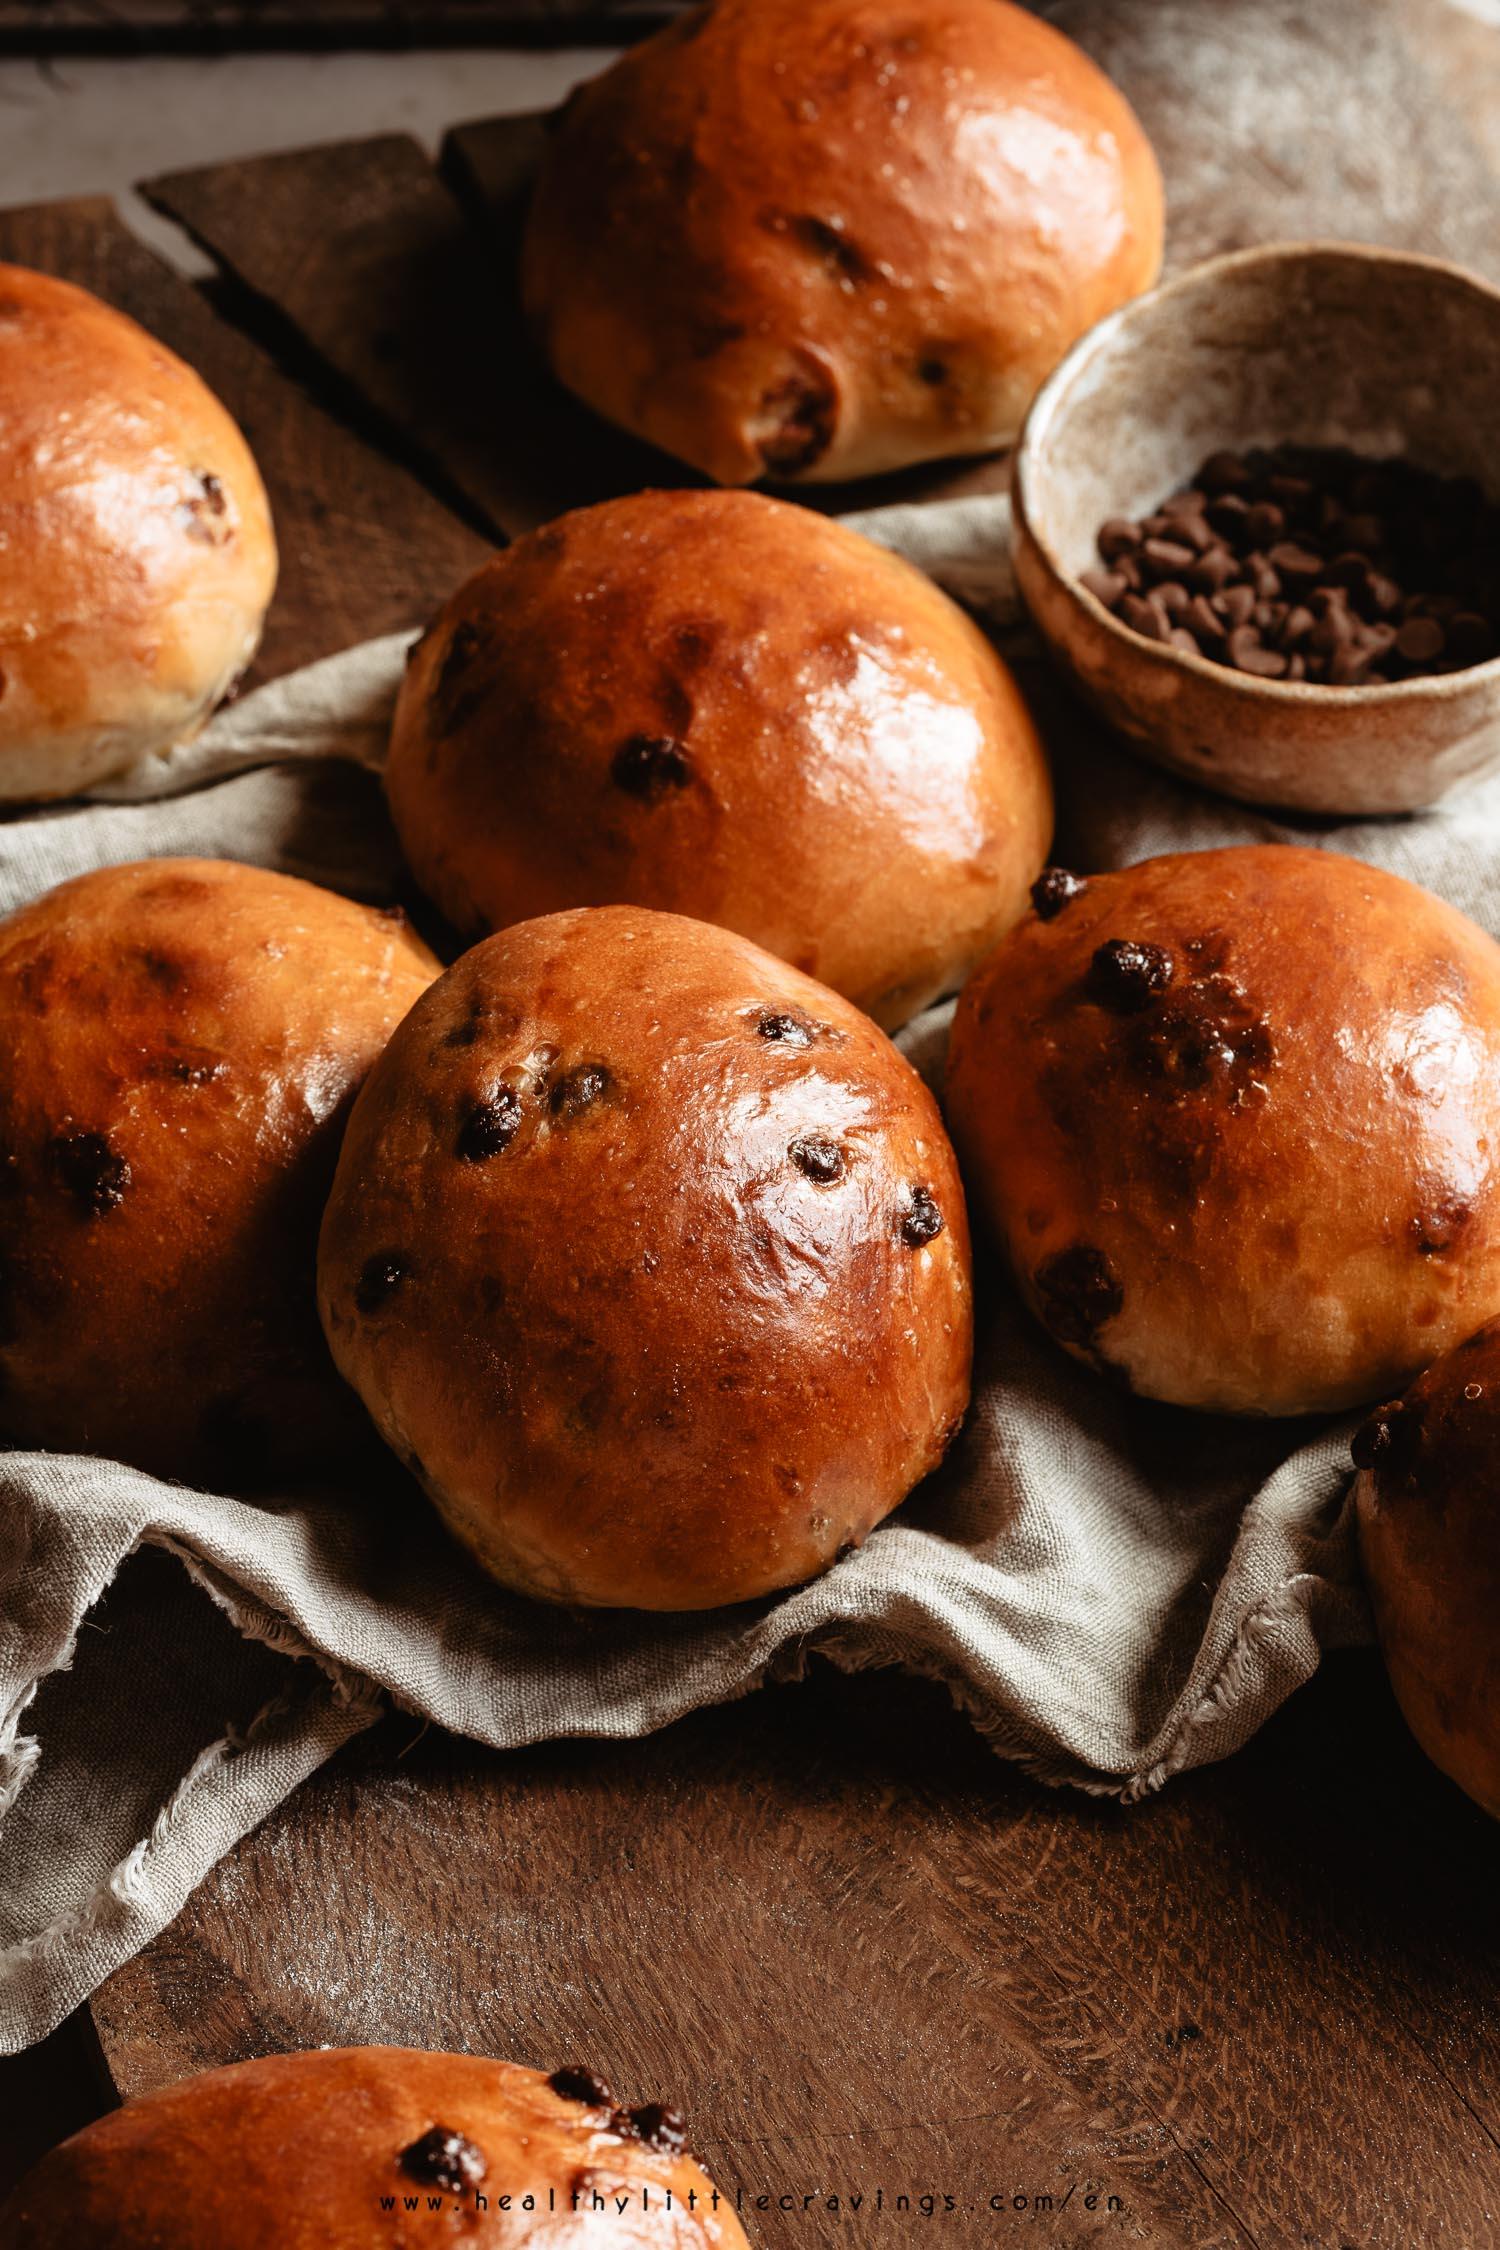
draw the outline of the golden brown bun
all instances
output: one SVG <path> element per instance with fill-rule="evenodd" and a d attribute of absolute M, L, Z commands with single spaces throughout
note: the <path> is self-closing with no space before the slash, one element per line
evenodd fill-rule
<path fill-rule="evenodd" d="M 452 967 L 405 1021 L 356 1104 L 321 1236 L 319 1302 L 336 1362 L 458 1534 L 502 1583 L 556 1602 L 676 1610 L 735 1601 L 808 1578 L 866 1535 L 940 1459 L 967 1401 L 971 1340 L 969 1253 L 962 1189 L 934 1101 L 913 1070 L 872 1024 L 840 998 L 735 935 L 675 916 L 599 907 L 522 924 L 478 945 Z"/>
<path fill-rule="evenodd" d="M 717 0 L 633 50 L 570 100 L 549 147 L 525 234 L 521 278 L 527 312 L 560 380 L 603 415 L 728 485 L 763 477 L 840 479 L 994 447 L 1013 437 L 1036 388 L 1080 333 L 1157 277 L 1163 242 L 1162 185 L 1153 153 L 1124 97 L 1068 38 L 1005 0 Z"/>
<path fill-rule="evenodd" d="M 1429 1757 L 1492 1815 L 1500 1817 L 1500 1321 L 1494 1321 L 1427 1370 L 1404 1397 L 1379 1409 L 1356 1437 L 1357 1507 L 1361 1550 L 1383 1653 L 1396 1695 L 1410 1728 Z"/>
<path fill-rule="evenodd" d="M 474 934 L 568 907 L 627 902 L 689 915 L 739 931 L 846 995 L 891 1028 L 958 983 L 1022 909 L 1051 837 L 1051 789 L 1039 740 L 1012 677 L 974 624 L 918 570 L 835 523 L 750 493 L 652 492 L 581 510 L 516 543 L 460 589 L 414 652 L 398 707 L 386 780 L 397 829 L 420 884 L 459 928 Z"/>
<path fill-rule="evenodd" d="M 320 1344 L 311 1275 L 317 1227 L 350 1098 L 392 1030 L 439 966 L 398 920 L 303 882 L 230 862 L 166 859 L 110 868 L 65 883 L 0 923 L 0 1435 L 10 1443 L 113 1456 L 180 1478 L 242 1482 L 262 1468 L 326 1458 L 358 1424 Z"/>
<path fill-rule="evenodd" d="M 414 2250 L 418 2243 L 472 2243 L 496 2250 L 746 2250 L 739 2222 L 684 2146 L 682 2119 L 658 2102 L 628 2111 L 587 2071 L 542 2072 L 480 2057 L 376 2047 L 279 2055 L 211 2071 L 129 2103 L 62 2144 L 33 2169 L 0 2212 L 0 2250 Z"/>
<path fill-rule="evenodd" d="M 127 317 L 74 286 L 19 266 L 0 268 L 0 801 L 58 798 L 82 792 L 191 737 L 252 659 L 275 583 L 276 553 L 267 498 L 251 453 L 234 422 L 193 371 Z"/>
<path fill-rule="evenodd" d="M 1387 1393 L 1500 1306 L 1500 1177 L 1493 1154 L 1500 1111 L 1500 948 L 1463 916 L 1405 881 L 1335 853 L 1267 846 L 1159 858 L 1089 881 L 1075 896 L 1053 875 L 1039 887 L 1045 911 L 1023 920 L 970 982 L 959 1005 L 950 1054 L 947 1107 L 971 1190 L 1009 1254 L 1030 1303 L 1058 1341 L 1148 1396 L 1188 1406 L 1276 1415 L 1341 1409 Z"/>

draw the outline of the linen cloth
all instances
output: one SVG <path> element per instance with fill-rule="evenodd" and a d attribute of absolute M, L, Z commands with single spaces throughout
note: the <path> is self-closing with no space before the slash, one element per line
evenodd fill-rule
<path fill-rule="evenodd" d="M 702 1616 L 570 1615 L 494 1589 L 449 1541 L 419 1491 L 300 1490 L 257 1502 L 189 1490 L 98 1459 L 0 1453 L 0 2052 L 37 2040 L 168 1923 L 207 1869 L 325 1758 L 391 1704 L 503 1748 L 557 1735 L 632 1737 L 801 1669 L 814 1651 L 848 1668 L 897 1664 L 941 1679 L 998 1752 L 1044 1780 L 1138 1800 L 1182 1769 L 1232 1753 L 1315 1668 L 1321 1649 L 1370 1637 L 1350 1536 L 1348 1417 L 1331 1426 L 1213 1419 L 1119 1395 L 1036 1331 L 1001 1274 L 982 1268 L 974 1407 L 948 1462 L 856 1555 L 789 1595 Z M 0 822 L 0 912 L 81 870 L 149 854 L 219 853 L 291 872 L 379 901 L 403 879 L 377 780 L 404 636 L 353 649 L 246 697 L 192 744 L 93 800 Z M 910 556 L 983 617 L 1040 699 L 1059 776 L 1060 858 L 1085 869 L 1124 864 L 1154 852 L 1279 837 L 1352 853 L 1416 879 L 1496 929 L 1500 781 L 1479 785 L 1429 815 L 1368 823 L 1288 823 L 1211 798 L 1139 762 L 1096 730 L 1042 675 L 1016 612 L 1003 498 L 884 509 L 851 522 Z M 929 1075 L 939 1071 L 950 1009 L 912 1025 L 901 1042 Z"/>

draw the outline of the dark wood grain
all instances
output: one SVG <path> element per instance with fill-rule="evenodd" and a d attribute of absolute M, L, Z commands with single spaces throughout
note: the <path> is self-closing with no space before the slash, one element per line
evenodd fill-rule
<path fill-rule="evenodd" d="M 498 287 L 490 244 L 478 238 L 416 141 L 389 135 L 172 174 L 144 183 L 142 193 L 218 258 L 262 314 L 269 310 L 380 418 L 386 443 L 414 448 L 427 475 L 466 496 L 495 530 L 525 528 L 548 506 L 554 445 L 539 441 L 528 373 L 544 389 L 514 315 L 510 291 Z"/>
<path fill-rule="evenodd" d="M 585 43 L 635 38 L 669 19 L 686 0 L 0 0 L 0 53 L 80 54 L 218 52 L 234 49 L 380 47 L 415 45 Z"/>
<path fill-rule="evenodd" d="M 106 199 L 88 199 L 0 212 L 0 257 L 62 274 L 121 306 L 198 368 L 240 423 L 254 448 L 271 495 L 281 552 L 281 580 L 251 684 L 377 633 L 422 623 L 441 599 L 491 551 L 414 477 L 322 410 L 238 330 L 216 315 L 203 297 L 129 233 Z"/>
<path fill-rule="evenodd" d="M 557 1744 L 505 1759 L 395 1721 L 342 1756 L 213 1874 L 178 1924 L 96 2000 L 103 2045 L 126 2092 L 262 2048 L 384 2039 L 513 2055 L 545 2067 L 579 2056 L 635 2097 L 676 2095 L 720 2184 L 755 2193 L 952 2193 L 973 2215 L 949 2240 L 1012 2239 L 984 2208 L 991 2193 L 1074 2196 L 1068 2208 L 1027 2216 L 1024 2242 L 1141 2241 L 1168 2250 L 1355 2244 L 1362 2250 L 1443 2250 L 1494 2243 L 1500 2084 L 1495 1895 L 1500 1833 L 1426 1766 L 1403 1733 L 1373 1658 L 1342 1658 L 1232 1765 L 1198 1773 L 1134 1812 L 1044 1792 L 997 1763 L 930 1685 L 892 1676 L 813 1680 L 691 1719 L 644 1745 Z M 848 2223 L 768 2211 L 750 2220 L 761 2250 L 849 2242 Z M 853 2239 L 873 2246 L 914 2236 L 911 2215 L 868 2216 Z M 1080 2208 L 1090 2187 L 1125 2203 L 1110 2225 Z"/>

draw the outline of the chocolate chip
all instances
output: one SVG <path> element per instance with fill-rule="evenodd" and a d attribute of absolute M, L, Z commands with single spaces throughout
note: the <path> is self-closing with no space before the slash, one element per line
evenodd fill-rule
<path fill-rule="evenodd" d="M 900 1229 L 902 1240 L 913 1249 L 921 1248 L 936 1238 L 945 1228 L 944 1218 L 929 1190 L 922 1185 L 912 1189 L 908 1206 L 902 1217 Z"/>
<path fill-rule="evenodd" d="M 1246 623 L 1236 628 L 1228 637 L 1228 655 L 1230 663 L 1237 669 L 1255 676 L 1270 678 L 1282 677 L 1287 669 L 1287 659 L 1285 655 L 1262 644 L 1259 629 Z"/>
<path fill-rule="evenodd" d="M 569 2065 L 556 2070 L 547 2081 L 551 2089 L 563 2099 L 580 2103 L 591 2108 L 612 2109 L 616 2106 L 616 2097 L 610 2085 L 597 2074 L 582 2065 Z"/>
<path fill-rule="evenodd" d="M 552 1086 L 549 1095 L 549 1107 L 553 1118 L 568 1123 L 608 1095 L 612 1082 L 611 1073 L 601 1065 L 590 1064 L 577 1066 L 557 1080 Z"/>
<path fill-rule="evenodd" d="M 224 520 L 227 510 L 227 500 L 221 480 L 211 472 L 194 472 L 197 491 L 186 496 L 178 505 L 178 519 L 188 536 L 201 545 L 223 546 L 232 535 Z"/>
<path fill-rule="evenodd" d="M 655 2102 L 616 2112 L 614 2123 L 618 2131 L 666 2154 L 678 2154 L 687 2148 L 686 2123 L 680 2112 L 666 2104 Z"/>
<path fill-rule="evenodd" d="M 758 1017 L 756 1028 L 759 1036 L 768 1042 L 784 1044 L 796 1048 L 806 1048 L 814 1042 L 815 1028 L 807 1019 L 788 1013 L 767 1013 Z"/>
<path fill-rule="evenodd" d="M 761 411 L 771 426 L 760 440 L 760 450 L 765 469 L 772 474 L 794 476 L 812 467 L 829 447 L 835 427 L 836 401 L 830 384 L 809 374 L 790 377 L 762 396 Z"/>
<path fill-rule="evenodd" d="M 1082 1348 L 1092 1348 L 1099 1330 L 1122 1310 L 1124 1290 L 1106 1255 L 1095 1246 L 1079 1242 L 1049 1256 L 1035 1272 L 1034 1281 L 1045 1325 L 1058 1340 Z"/>
<path fill-rule="evenodd" d="M 1191 547 L 1170 539 L 1151 538 L 1144 541 L 1140 551 L 1150 577 L 1169 578 L 1190 567 L 1194 560 L 1194 551 Z"/>
<path fill-rule="evenodd" d="M 1100 554 L 1106 563 L 1114 562 L 1121 556 L 1138 548 L 1143 536 L 1136 524 L 1124 518 L 1112 518 L 1102 525 L 1097 536 L 1097 543 Z"/>
<path fill-rule="evenodd" d="M 1377 1471 L 1394 1465 L 1403 1448 L 1403 1426 L 1410 1418 L 1405 1402 L 1399 1398 L 1380 1406 L 1356 1433 L 1351 1444 L 1351 1455 L 1357 1470 Z"/>
<path fill-rule="evenodd" d="M 611 765 L 612 778 L 619 787 L 642 801 L 653 803 L 688 784 L 692 771 L 688 754 L 682 745 L 671 737 L 636 735 L 628 739 L 617 751 Z"/>
<path fill-rule="evenodd" d="M 1443 653 L 1446 638 L 1442 625 L 1433 617 L 1418 616 L 1409 618 L 1399 627 L 1395 642 L 1396 651 L 1408 664 L 1417 665 L 1429 663 Z"/>
<path fill-rule="evenodd" d="M 1032 884 L 1030 894 L 1032 905 L 1040 920 L 1051 922 L 1077 897 L 1088 888 L 1086 880 L 1061 867 L 1048 867 Z"/>
<path fill-rule="evenodd" d="M 1500 646 L 1500 582 L 1492 559 L 1500 545 L 1500 511 L 1471 479 L 1441 477 L 1400 458 L 1373 463 L 1343 449 L 1285 446 L 1211 455 L 1192 482 L 1135 523 L 1116 517 L 1101 525 L 1096 543 L 1105 568 L 1082 573 L 1081 584 L 1134 631 L 1161 646 L 1198 653 L 1254 677 L 1347 687 L 1452 671 L 1488 660 Z"/>
<path fill-rule="evenodd" d="M 493 1095 L 474 1104 L 462 1124 L 456 1144 L 456 1154 L 466 1162 L 481 1162 L 500 1154 L 512 1141 L 520 1127 L 523 1113 L 518 1096 L 510 1086 L 500 1086 Z"/>
<path fill-rule="evenodd" d="M 459 2132 L 441 2125 L 435 2126 L 400 2152 L 399 2163 L 408 2175 L 418 2181 L 456 2194 L 475 2189 L 487 2177 L 488 2161 L 477 2145 Z"/>
<path fill-rule="evenodd" d="M 475 622 L 464 619 L 454 626 L 436 676 L 434 694 L 438 730 L 444 734 L 455 731 L 471 720 L 484 701 L 484 686 L 469 676 L 483 645 L 483 636 Z"/>
<path fill-rule="evenodd" d="M 87 1216 L 99 1216 L 119 1206 L 132 1180 L 130 1163 L 113 1149 L 107 1138 L 99 1133 L 86 1132 L 56 1137 L 50 1145 L 51 1162 L 57 1178 Z"/>
<path fill-rule="evenodd" d="M 847 237 L 842 222 L 826 220 L 814 215 L 800 215 L 791 221 L 791 230 L 844 281 L 859 282 L 869 279 L 873 270 L 864 255 Z"/>
<path fill-rule="evenodd" d="M 819 1184 L 831 1184 L 842 1176 L 845 1161 L 842 1151 L 834 1143 L 814 1138 L 802 1138 L 790 1144 L 789 1154 L 800 1171 L 809 1179 Z"/>
<path fill-rule="evenodd" d="M 355 1306 L 362 1315 L 372 1316 L 382 1309 L 391 1295 L 408 1276 L 409 1266 L 398 1253 L 384 1251 L 369 1258 L 362 1269 L 355 1291 Z"/>
<path fill-rule="evenodd" d="M 1112 938 L 1094 952 L 1086 980 L 1087 997 L 1114 1014 L 1129 1015 L 1146 1008 L 1170 986 L 1175 967 L 1171 954 L 1157 945 Z"/>

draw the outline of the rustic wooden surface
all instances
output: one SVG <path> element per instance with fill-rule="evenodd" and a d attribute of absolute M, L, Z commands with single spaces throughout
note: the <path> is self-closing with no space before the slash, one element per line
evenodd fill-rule
<path fill-rule="evenodd" d="M 254 49 L 448 44 L 593 42 L 634 37 L 667 19 L 684 0 L 0 0 L 0 53 L 141 53 Z"/>
<path fill-rule="evenodd" d="M 505 1758 L 391 1721 L 336 1760 L 223 1864 L 166 1934 L 97 1995 L 92 2016 L 113 2081 L 126 2095 L 203 2065 L 278 2047 L 383 2037 L 596 2064 L 636 2097 L 676 2092 L 724 2184 L 755 2192 L 1053 2196 L 1059 2208 L 950 2219 L 948 2241 L 1142 2242 L 1169 2250 L 1478 2250 L 1500 2239 L 1500 2016 L 1496 1989 L 1498 1832 L 1424 1766 L 1403 1732 L 1373 1658 L 1337 1659 L 1240 1757 L 1131 1812 L 1043 1792 L 992 1759 L 934 1688 L 899 1678 L 814 1676 L 628 1746 L 560 1744 Z M 521 418 L 507 367 L 463 369 L 463 411 L 445 415 L 414 303 L 454 352 L 506 313 L 484 304 L 484 275 L 503 278 L 528 127 L 455 133 L 443 174 L 478 227 L 466 270 L 457 207 L 407 143 L 157 181 L 150 192 L 220 256 L 228 278 L 208 302 L 172 276 L 97 205 L 0 215 L 0 254 L 55 267 L 125 305 L 198 363 L 247 426 L 272 484 L 287 565 L 265 672 L 423 614 L 486 550 L 481 533 L 636 480 L 640 457 L 524 375 L 541 422 Z M 1446 0 L 1364 0 L 1360 40 L 1328 38 L 1329 10 L 1277 0 L 1241 12 L 1211 0 L 1062 0 L 1047 11 L 1105 54 L 1144 112 L 1167 161 L 1177 259 L 1238 239 L 1264 207 L 1286 232 L 1380 233 L 1493 261 L 1498 194 L 1489 166 L 1500 88 Z M 78 2024 L 43 2057 L 0 2069 L 0 2114 L 14 2124 L 44 2068 L 60 2131 L 95 2092 Z M 1345 80 L 1367 73 L 1376 127 L 1405 87 L 1400 166 L 1385 166 L 1377 138 L 1288 137 L 1276 123 L 1291 72 L 1298 103 L 1354 129 Z M 758 2247 L 909 2240 L 924 2220 L 865 2212 L 857 2226 L 771 2210 L 748 2218 Z M 1209 131 L 1201 102 L 1218 84 L 1237 138 Z M 1087 2190 L 1119 2196 L 1123 2212 L 1086 2209 Z"/>

